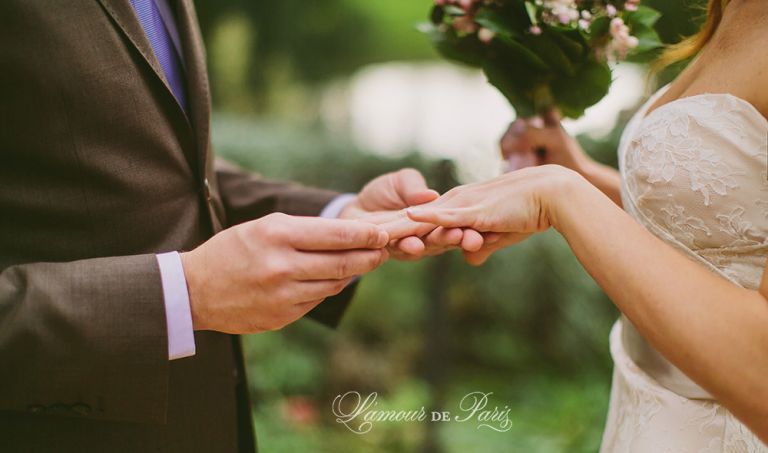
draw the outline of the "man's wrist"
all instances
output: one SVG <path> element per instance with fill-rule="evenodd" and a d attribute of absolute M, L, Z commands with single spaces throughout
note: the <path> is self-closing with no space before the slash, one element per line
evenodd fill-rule
<path fill-rule="evenodd" d="M 201 297 L 199 293 L 199 287 L 197 279 L 197 270 L 194 264 L 193 255 L 194 251 L 188 252 L 180 253 L 180 259 L 183 266 L 189 297 L 190 314 L 192 323 L 193 330 L 207 330 L 204 326 L 203 318 L 200 313 L 200 301 Z"/>

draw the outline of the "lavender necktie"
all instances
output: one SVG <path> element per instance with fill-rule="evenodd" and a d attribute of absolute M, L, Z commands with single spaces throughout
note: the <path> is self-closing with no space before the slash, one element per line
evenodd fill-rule
<path fill-rule="evenodd" d="M 130 0 L 132 5 L 150 43 L 169 84 L 174 96 L 182 108 L 186 111 L 186 94 L 180 57 L 177 52 L 168 29 L 154 0 Z"/>

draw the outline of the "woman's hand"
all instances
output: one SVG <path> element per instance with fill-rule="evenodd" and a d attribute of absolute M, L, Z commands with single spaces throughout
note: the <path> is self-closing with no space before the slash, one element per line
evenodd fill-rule
<path fill-rule="evenodd" d="M 479 265 L 486 261 L 491 254 L 500 249 L 521 241 L 533 234 L 547 230 L 552 224 L 552 206 L 557 197 L 565 197 L 570 189 L 580 182 L 587 183 L 578 174 L 561 166 L 547 165 L 542 167 L 529 168 L 506 174 L 490 181 L 461 186 L 451 190 L 434 202 L 408 209 L 407 213 L 411 220 L 425 224 L 438 225 L 445 228 L 468 228 L 484 234 L 485 240 L 482 248 L 472 251 L 464 250 L 465 258 L 470 264 Z"/>
<path fill-rule="evenodd" d="M 466 252 L 475 252 L 481 249 L 485 244 L 485 239 L 482 234 L 469 228 L 446 228 L 429 223 L 415 222 L 408 218 L 406 211 L 402 209 L 398 211 L 381 212 L 362 216 L 359 220 L 381 226 L 389 235 L 391 241 L 388 250 L 403 249 L 401 241 L 415 239 L 425 244 L 418 253 L 400 253 L 400 256 L 394 254 L 395 258 L 404 261 L 414 261 L 427 256 L 435 256 L 454 249 L 461 249 Z"/>
<path fill-rule="evenodd" d="M 553 108 L 542 116 L 531 119 L 519 118 L 513 122 L 501 140 L 501 150 L 503 158 L 508 162 L 510 172 L 527 167 L 551 164 L 560 165 L 582 174 L 586 172 L 588 167 L 595 164 L 584 151 L 576 140 L 567 133 L 561 126 L 561 114 Z"/>
<path fill-rule="evenodd" d="M 580 174 L 587 180 L 614 201 L 617 205 L 621 206 L 620 179 L 618 172 L 614 169 L 601 164 L 590 158 L 575 139 L 566 132 L 561 125 L 561 114 L 556 110 L 552 109 L 540 117 L 528 120 L 520 118 L 513 122 L 501 140 L 501 150 L 503 158 L 507 161 L 509 171 L 517 170 L 528 167 L 552 164 L 563 166 Z"/>
<path fill-rule="evenodd" d="M 354 199 L 342 211 L 340 218 L 367 220 L 372 223 L 384 223 L 393 218 L 404 217 L 403 209 L 409 206 L 414 206 L 433 201 L 440 196 L 436 191 L 429 189 L 423 176 L 416 169 L 407 168 L 380 176 L 367 184 Z M 438 255 L 462 246 L 465 250 L 477 250 L 483 245 L 483 237 L 478 233 L 470 230 L 437 228 L 420 226 L 408 235 L 409 231 L 399 231 L 399 235 L 392 235 L 388 249 L 392 257 L 399 260 L 412 261 L 427 256 Z"/>

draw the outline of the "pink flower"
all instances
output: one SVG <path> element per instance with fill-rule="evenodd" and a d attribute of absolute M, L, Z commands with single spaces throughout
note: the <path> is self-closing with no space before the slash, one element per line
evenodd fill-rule
<path fill-rule="evenodd" d="M 621 18 L 615 16 L 610 23 L 610 32 L 612 39 L 606 50 L 606 57 L 610 60 L 614 60 L 617 56 L 622 59 L 625 58 L 629 50 L 636 48 L 639 44 L 639 40 L 635 37 L 630 35 L 630 30 Z"/>
<path fill-rule="evenodd" d="M 453 21 L 453 26 L 458 32 L 466 34 L 470 34 L 474 33 L 478 30 L 479 26 L 474 22 L 473 18 L 468 15 L 464 15 L 457 18 Z"/>
<path fill-rule="evenodd" d="M 529 32 L 533 35 L 537 35 L 537 36 L 542 34 L 542 30 L 540 26 L 536 25 L 532 25 L 529 29 Z"/>
<path fill-rule="evenodd" d="M 617 11 L 616 7 L 611 4 L 609 4 L 606 6 L 606 10 L 609 17 L 613 17 L 616 16 L 617 12 Z"/>
<path fill-rule="evenodd" d="M 577 0 L 542 0 L 536 4 L 542 8 L 543 8 L 542 15 L 544 22 L 552 25 L 557 24 L 567 25 L 577 21 L 580 15 Z"/>
<path fill-rule="evenodd" d="M 481 28 L 478 32 L 478 39 L 482 42 L 486 44 L 490 43 L 494 38 L 496 34 L 496 33 L 489 29 L 485 28 Z"/>

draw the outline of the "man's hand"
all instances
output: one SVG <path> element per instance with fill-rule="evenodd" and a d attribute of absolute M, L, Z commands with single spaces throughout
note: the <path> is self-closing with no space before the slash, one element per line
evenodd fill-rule
<path fill-rule="evenodd" d="M 265 217 L 233 227 L 218 234 L 194 250 L 181 255 L 189 292 L 194 330 L 212 330 L 235 334 L 254 333 L 281 328 L 303 316 L 326 298 L 340 293 L 355 277 L 373 270 L 389 258 L 386 248 L 389 241 L 389 235 L 378 226 L 365 222 L 290 216 L 282 214 L 272 214 Z"/>
<path fill-rule="evenodd" d="M 360 219 L 382 223 L 405 214 L 401 211 L 406 208 L 431 202 L 439 198 L 439 194 L 427 187 L 424 177 L 415 169 L 408 168 L 380 176 L 368 183 L 358 195 L 341 213 L 341 218 L 352 219 Z M 470 229 L 433 227 L 423 226 L 413 231 L 404 233 L 405 237 L 397 236 L 390 245 L 389 250 L 395 258 L 403 260 L 414 260 L 426 256 L 436 255 L 460 247 L 466 250 L 476 250 L 483 246 L 483 239 L 480 234 Z"/>

